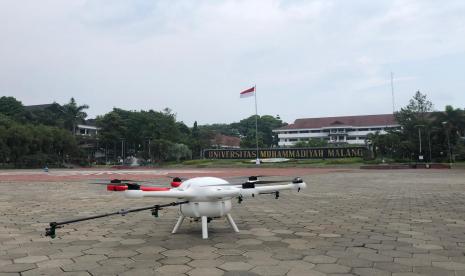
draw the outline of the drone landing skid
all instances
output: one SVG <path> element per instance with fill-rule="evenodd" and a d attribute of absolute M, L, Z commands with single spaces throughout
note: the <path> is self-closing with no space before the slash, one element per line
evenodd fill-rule
<path fill-rule="evenodd" d="M 204 239 L 208 239 L 208 221 L 209 221 L 207 216 L 201 216 L 202 232 L 202 238 Z M 185 218 L 185 216 L 181 214 L 176 223 L 172 231 L 172 234 L 176 234 L 179 229 L 181 225 Z M 235 232 L 238 234 L 239 230 L 232 217 L 229 213 L 225 215 L 229 223 Z"/>

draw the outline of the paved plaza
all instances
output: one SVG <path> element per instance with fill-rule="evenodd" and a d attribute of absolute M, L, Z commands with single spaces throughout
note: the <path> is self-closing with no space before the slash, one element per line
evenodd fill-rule
<path fill-rule="evenodd" d="M 129 207 L 140 207 L 169 202 L 169 200 L 148 198 L 137 200 L 124 199 L 121 193 L 107 192 L 105 186 L 88 184 L 83 180 L 45 182 L 41 180 L 32 182 L 6 180 L 0 176 L 0 275 L 248 275 L 406 275 L 465 275 L 465 170 L 413 170 L 377 171 L 352 169 L 348 170 L 309 170 L 303 177 L 309 187 L 299 193 L 284 190 L 277 201 L 273 195 L 263 195 L 234 205 L 232 213 L 241 232 L 235 234 L 225 220 L 214 220 L 209 225 L 209 240 L 202 240 L 200 224 L 194 221 L 184 223 L 177 235 L 170 234 L 177 217 L 177 207 L 162 210 L 159 218 L 152 217 L 149 211 L 73 224 L 57 230 L 57 239 L 43 237 L 44 229 L 49 222 L 114 211 Z M 245 170 L 236 174 L 254 174 Z M 285 170 L 275 172 L 285 176 Z"/>

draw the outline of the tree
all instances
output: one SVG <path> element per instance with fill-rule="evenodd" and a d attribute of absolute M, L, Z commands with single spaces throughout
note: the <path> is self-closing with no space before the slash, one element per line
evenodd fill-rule
<path fill-rule="evenodd" d="M 1 114 L 12 117 L 13 118 L 20 118 L 20 116 L 22 116 L 24 111 L 24 107 L 21 102 L 17 100 L 13 97 L 9 97 L 3 96 L 1 97 L 0 98 L 0 114 Z"/>
<path fill-rule="evenodd" d="M 272 130 L 286 125 L 279 119 L 269 115 L 258 116 L 254 115 L 242 120 L 238 123 L 234 123 L 230 125 L 232 129 L 233 128 L 237 129 L 242 138 L 241 147 L 256 148 L 256 133 L 255 129 L 256 125 L 255 120 L 256 116 L 257 116 L 258 136 L 258 141 L 259 147 L 268 147 L 277 146 L 277 140 Z"/>
<path fill-rule="evenodd" d="M 408 143 L 403 143 L 409 153 L 408 155 L 418 152 L 420 141 L 419 132 L 424 134 L 426 129 L 431 128 L 433 106 L 432 102 L 427 99 L 427 96 L 419 91 L 417 91 L 406 107 L 395 113 L 395 118 L 401 127 L 400 138 L 401 141 L 408 141 Z M 422 147 L 422 153 L 417 154 L 423 154 L 425 147 Z"/>
<path fill-rule="evenodd" d="M 76 128 L 77 124 L 84 122 L 85 118 L 87 117 L 87 113 L 84 112 L 84 110 L 89 108 L 89 106 L 85 104 L 84 105 L 80 105 L 78 106 L 74 98 L 72 96 L 69 103 L 64 105 L 63 104 L 62 111 L 64 112 L 65 116 L 65 127 L 66 127 L 74 133 L 72 134 L 76 133 Z"/>

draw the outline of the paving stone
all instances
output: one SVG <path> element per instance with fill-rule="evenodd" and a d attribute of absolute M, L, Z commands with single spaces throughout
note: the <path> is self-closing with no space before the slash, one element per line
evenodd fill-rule
<path fill-rule="evenodd" d="M 439 250 L 443 249 L 443 247 L 438 245 L 430 244 L 414 244 L 413 246 L 417 248 L 429 250 Z"/>
<path fill-rule="evenodd" d="M 265 266 L 257 266 L 251 270 L 250 271 L 255 273 L 259 275 L 275 276 L 282 275 L 286 275 L 286 274 L 289 270 L 289 268 L 281 266 L 272 266 L 269 265 Z"/>
<path fill-rule="evenodd" d="M 187 265 L 188 265 L 195 268 L 207 268 L 218 267 L 225 262 L 222 261 L 217 259 L 215 260 L 194 260 L 188 263 Z"/>
<path fill-rule="evenodd" d="M 224 274 L 224 271 L 221 270 L 216 268 L 196 268 L 191 270 L 187 273 L 187 274 L 191 276 L 220 276 Z"/>
<path fill-rule="evenodd" d="M 314 270 L 309 270 L 303 271 L 298 269 L 296 270 L 292 269 L 285 275 L 288 276 L 301 276 L 305 275 L 306 276 L 326 276 L 327 274 Z"/>
<path fill-rule="evenodd" d="M 353 271 L 354 274 L 362 276 L 389 276 L 392 274 L 389 272 L 377 269 L 371 268 L 354 268 Z"/>
<path fill-rule="evenodd" d="M 412 271 L 412 267 L 396 263 L 380 262 L 378 263 L 374 263 L 373 268 L 377 269 L 394 273 L 395 272 L 410 272 Z"/>
<path fill-rule="evenodd" d="M 431 260 L 429 260 L 421 258 L 394 258 L 394 262 L 404 265 L 409 266 L 431 266 Z"/>
<path fill-rule="evenodd" d="M 14 259 L 14 262 L 17 263 L 35 263 L 47 260 L 50 259 L 46 256 L 28 256 L 26 257 L 25 257 Z"/>
<path fill-rule="evenodd" d="M 338 264 L 354 268 L 355 267 L 371 267 L 373 266 L 373 262 L 368 260 L 356 258 L 341 258 L 337 260 L 337 262 Z"/>
<path fill-rule="evenodd" d="M 161 263 L 167 265 L 176 265 L 185 264 L 189 263 L 192 259 L 191 259 L 187 257 L 168 257 L 158 260 Z"/>
<path fill-rule="evenodd" d="M 69 259 L 53 259 L 55 260 L 50 260 L 44 261 L 37 263 L 37 266 L 40 268 L 47 268 L 60 267 L 64 265 L 71 264 L 73 263 L 73 261 Z"/>
<path fill-rule="evenodd" d="M 186 265 L 164 265 L 164 266 L 157 268 L 155 271 L 158 273 L 171 275 L 176 274 L 182 274 L 192 270 L 192 268 Z"/>
<path fill-rule="evenodd" d="M 317 264 L 314 269 L 315 270 L 325 273 L 346 273 L 350 271 L 352 269 L 349 267 L 337 264 Z"/>
<path fill-rule="evenodd" d="M 90 269 L 92 269 L 100 267 L 100 264 L 96 263 L 98 262 L 83 261 L 81 262 L 76 262 L 68 264 L 62 265 L 61 267 L 65 272 L 69 272 L 86 271 Z"/>
<path fill-rule="evenodd" d="M 134 269 L 130 269 L 118 275 L 123 276 L 135 276 L 133 275 L 142 276 L 151 276 L 155 275 L 155 270 L 150 268 L 136 268 Z"/>
<path fill-rule="evenodd" d="M 465 270 L 465 265 L 464 263 L 452 262 L 437 262 L 433 261 L 432 264 L 433 266 L 441 268 L 448 270 Z"/>
<path fill-rule="evenodd" d="M 248 271 L 227 271 L 222 275 L 227 276 L 258 276 L 258 274 Z"/>
<path fill-rule="evenodd" d="M 366 253 L 360 253 L 358 257 L 362 259 L 364 259 L 375 262 L 392 262 L 393 260 L 393 258 L 391 257 L 378 254 Z"/>
<path fill-rule="evenodd" d="M 124 266 L 120 265 L 112 265 L 110 266 L 101 266 L 96 268 L 90 269 L 89 268 L 89 273 L 93 275 L 113 275 L 120 274 L 125 272 L 129 269 Z"/>
<path fill-rule="evenodd" d="M 49 275 L 63 275 L 63 271 L 59 268 L 57 267 L 53 267 L 55 268 L 38 268 L 29 270 L 21 273 L 22 276 L 28 276 Z"/>
<path fill-rule="evenodd" d="M 168 257 L 181 257 L 189 255 L 191 252 L 187 250 L 167 250 L 162 252 L 160 253 Z"/>
<path fill-rule="evenodd" d="M 247 271 L 253 268 L 253 266 L 247 263 L 243 262 L 225 262 L 221 266 L 217 267 L 219 268 L 226 271 Z"/>
<path fill-rule="evenodd" d="M 319 264 L 325 264 L 334 263 L 338 260 L 336 258 L 324 255 L 317 255 L 315 256 L 308 256 L 303 259 L 305 261 L 310 263 Z"/>
<path fill-rule="evenodd" d="M 140 253 L 159 253 L 167 250 L 168 249 L 158 246 L 143 246 L 145 247 L 140 247 L 134 250 Z"/>
<path fill-rule="evenodd" d="M 0 272 L 3 273 L 13 273 L 17 272 L 18 273 L 22 272 L 36 268 L 36 265 L 34 264 L 23 263 L 21 264 L 8 264 L 0 267 Z"/>
<path fill-rule="evenodd" d="M 149 199 L 133 201 L 119 197 L 115 194 L 102 196 L 100 187 L 79 186 L 74 182 L 23 183 L 15 186 L 20 197 L 11 195 L 11 184 L 0 180 L 0 207 L 7 206 L 8 213 L 0 218 L 0 270 L 17 265 L 32 265 L 16 269 L 27 269 L 26 275 L 44 274 L 53 275 L 62 270 L 62 275 L 106 275 L 176 275 L 217 273 L 221 271 L 225 275 L 255 275 L 272 273 L 292 275 L 321 275 L 331 272 L 335 275 L 411 275 L 415 273 L 425 275 L 465 276 L 465 270 L 460 270 L 465 263 L 465 213 L 459 208 L 465 201 L 464 186 L 465 170 L 380 171 L 372 172 L 351 169 L 351 171 L 304 176 L 313 187 L 298 193 L 286 193 L 286 201 L 270 201 L 264 197 L 257 197 L 232 210 L 242 233 L 235 234 L 224 221 L 212 222 L 209 240 L 202 240 L 199 224 L 186 222 L 178 235 L 170 235 L 178 210 L 174 208 L 166 208 L 162 217 L 154 221 L 152 217 L 142 213 L 124 217 L 116 217 L 103 221 L 85 223 L 59 230 L 59 238 L 53 240 L 39 236 L 45 224 L 34 221 L 52 221 L 56 216 L 65 217 L 94 214 L 103 207 L 110 210 L 120 208 L 121 204 L 134 207 L 154 203 Z M 244 270 L 223 270 L 221 266 L 231 267 L 231 263 L 242 263 Z M 24 206 L 31 203 L 40 205 L 32 215 Z M 32 263 L 12 263 L 21 259 Z M 75 214 L 75 207 L 86 211 Z M 58 211 L 56 205 L 67 206 Z M 336 270 L 337 265 L 348 268 Z M 34 256 L 44 256 L 34 261 Z M 46 264 L 51 267 L 38 267 Z"/>

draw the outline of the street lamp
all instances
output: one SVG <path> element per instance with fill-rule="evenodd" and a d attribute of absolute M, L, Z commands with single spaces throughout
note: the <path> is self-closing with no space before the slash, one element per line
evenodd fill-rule
<path fill-rule="evenodd" d="M 421 133 L 421 127 L 424 127 L 424 125 L 415 125 L 415 127 L 418 127 L 419 143 L 419 160 L 423 160 L 422 151 Z"/>
<path fill-rule="evenodd" d="M 450 136 L 449 132 L 450 130 L 448 126 L 446 129 L 446 134 L 448 145 L 448 149 L 449 161 L 450 169 L 452 165 L 452 155 L 450 141 Z M 449 125 L 449 122 L 447 121 L 442 122 L 442 124 L 445 127 Z"/>

